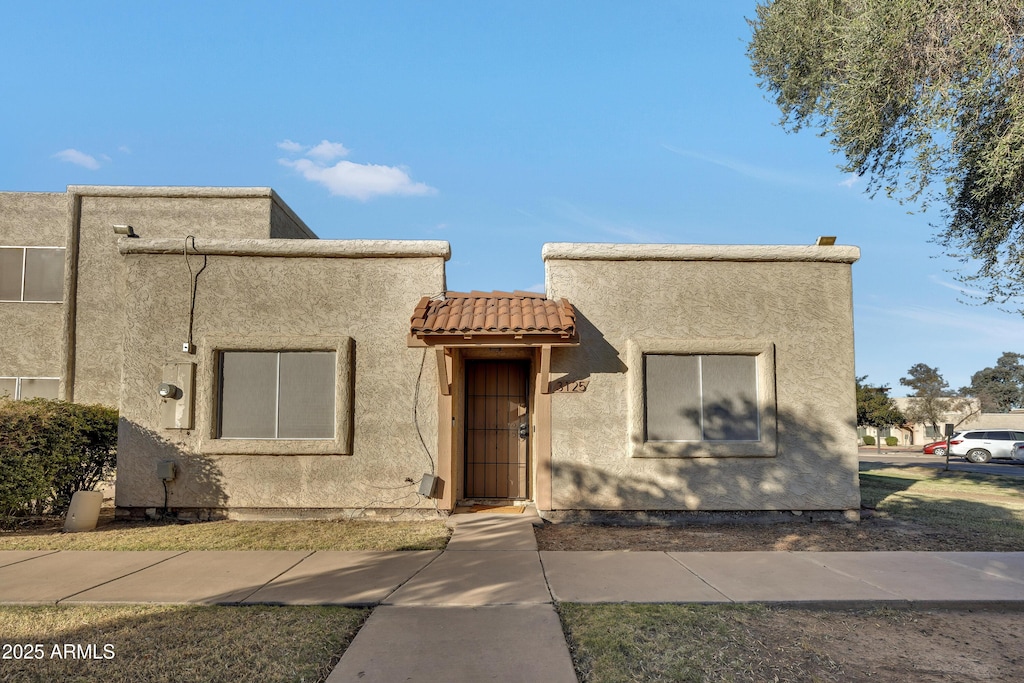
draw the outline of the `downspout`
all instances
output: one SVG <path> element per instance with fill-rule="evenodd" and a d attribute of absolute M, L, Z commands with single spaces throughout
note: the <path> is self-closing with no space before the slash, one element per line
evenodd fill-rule
<path fill-rule="evenodd" d="M 61 375 L 59 394 L 62 400 L 69 402 L 74 400 L 76 337 L 77 294 L 78 274 L 77 270 L 80 238 L 81 208 L 81 195 L 77 192 L 69 191 L 66 230 L 66 249 L 64 269 L 62 322 Z"/>

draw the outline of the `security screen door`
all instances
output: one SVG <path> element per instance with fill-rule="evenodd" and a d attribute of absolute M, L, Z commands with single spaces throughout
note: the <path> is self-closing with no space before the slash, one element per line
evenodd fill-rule
<path fill-rule="evenodd" d="M 530 427 L 528 393 L 529 383 L 529 363 L 512 361 L 469 361 L 466 366 L 465 498 L 527 499 L 529 495 L 529 446 Z"/>

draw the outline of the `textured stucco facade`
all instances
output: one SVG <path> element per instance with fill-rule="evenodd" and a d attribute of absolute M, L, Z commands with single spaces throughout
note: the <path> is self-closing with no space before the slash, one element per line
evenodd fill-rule
<path fill-rule="evenodd" d="M 0 342 L 5 350 L 0 376 L 61 377 L 61 396 L 78 402 L 117 405 L 120 391 L 121 331 L 125 325 L 124 308 L 128 290 L 125 285 L 124 266 L 118 251 L 113 225 L 131 225 L 139 236 L 175 238 L 182 246 L 188 234 L 200 238 L 317 238 L 313 233 L 270 188 L 248 188 L 68 186 L 66 193 L 0 193 L 0 246 L 40 246 L 65 248 L 64 293 L 61 303 L 0 302 Z"/>
<path fill-rule="evenodd" d="M 126 306 L 125 356 L 120 398 L 122 426 L 119 441 L 117 505 L 130 508 L 160 507 L 164 504 L 162 483 L 155 475 L 159 461 L 172 460 L 179 466 L 178 476 L 169 485 L 169 507 L 231 509 L 234 514 L 269 514 L 286 509 L 350 511 L 420 507 L 433 510 L 431 500 L 414 495 L 423 473 L 433 470 L 434 449 L 424 447 L 418 431 L 437 442 L 436 372 L 419 372 L 426 352 L 405 347 L 409 312 L 422 295 L 443 292 L 447 242 L 320 241 L 297 245 L 271 240 L 197 240 L 189 256 L 194 271 L 207 260 L 197 281 L 193 335 L 197 348 L 195 355 L 181 353 L 190 307 L 189 277 L 183 254 L 169 253 L 167 240 L 121 240 L 127 287 L 133 294 Z M 336 441 L 273 441 L 217 439 L 213 408 L 216 404 L 216 353 L 233 349 L 265 350 L 308 349 L 340 350 L 339 364 L 351 364 L 339 373 L 339 433 Z M 161 400 L 157 393 L 165 364 L 196 363 L 195 420 L 193 429 L 166 429 L 160 424 Z"/>
<path fill-rule="evenodd" d="M 63 307 L 61 303 L 41 302 L 0 302 L 0 345 L 3 361 L 0 365 L 0 376 L 59 377 L 61 373 L 61 346 L 63 323 Z M 0 193 L 0 246 L 31 247 L 64 247 L 66 242 L 66 223 L 67 201 L 64 193 Z"/>
<path fill-rule="evenodd" d="M 278 231 L 283 236 L 316 237 L 295 218 L 289 209 L 273 209 L 283 204 L 272 190 L 265 188 L 163 188 L 87 187 L 73 186 L 68 188 L 71 217 L 68 228 L 70 252 L 77 254 L 77 261 L 68 272 L 75 294 L 69 313 L 75 320 L 68 331 L 70 356 L 65 374 L 72 378 L 69 394 L 78 402 L 116 405 L 120 391 L 120 375 L 110 370 L 121 366 L 120 330 L 125 326 L 124 310 L 128 292 L 123 263 L 117 251 L 117 238 L 112 229 L 113 225 L 131 225 L 140 238 L 162 237 L 178 239 L 183 249 L 186 236 L 201 238 L 266 238 Z"/>
<path fill-rule="evenodd" d="M 854 247 L 550 244 L 544 246 L 547 300 L 566 301 L 574 329 L 567 338 L 527 331 L 416 337 L 409 321 L 418 302 L 447 299 L 445 271 L 450 245 L 440 241 L 320 240 L 270 188 L 159 188 L 70 186 L 66 193 L 0 193 L 0 246 L 64 248 L 63 302 L 0 302 L 0 377 L 60 377 L 62 397 L 78 402 L 111 404 L 120 410 L 116 504 L 126 510 L 161 509 L 241 517 L 349 516 L 449 512 L 466 496 L 469 367 L 503 359 L 525 367 L 528 380 L 525 430 L 518 432 L 528 453 L 528 499 L 552 516 L 591 512 L 656 511 L 850 511 L 858 509 L 851 273 L 860 251 Z M 223 430 L 225 358 L 232 355 L 307 353 L 333 357 L 331 433 L 318 438 L 236 437 Z M 750 410 L 757 415 L 757 438 L 649 440 L 646 362 L 651 355 L 752 358 Z M 439 479 L 433 496 L 417 493 L 425 472 Z M 168 461 L 177 469 L 165 488 L 157 470 Z M 136 237 L 117 236 L 114 225 L 131 225 Z M 512 301 L 526 292 L 496 297 Z"/>
<path fill-rule="evenodd" d="M 548 244 L 544 250 L 548 296 L 568 298 L 577 309 L 581 340 L 579 348 L 553 350 L 551 371 L 569 381 L 590 380 L 585 392 L 552 395 L 551 492 L 553 510 L 856 510 L 859 506 L 856 446 L 851 266 L 860 254 L 855 247 L 787 247 Z M 630 345 L 657 349 L 683 343 L 689 353 L 729 353 L 746 345 L 772 358 L 775 405 L 762 416 L 775 421 L 771 452 L 745 452 L 742 445 L 720 444 L 716 453 L 643 454 L 630 414 L 638 409 L 629 383 L 639 381 L 638 355 Z"/>

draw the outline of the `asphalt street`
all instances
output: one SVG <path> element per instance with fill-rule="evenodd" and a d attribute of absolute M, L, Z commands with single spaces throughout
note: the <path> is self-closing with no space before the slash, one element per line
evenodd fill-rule
<path fill-rule="evenodd" d="M 859 454 L 861 471 L 886 467 L 931 467 L 939 469 L 946 467 L 946 458 L 921 454 L 920 450 L 915 452 L 907 450 L 896 450 L 883 448 L 880 453 L 872 449 L 861 448 Z M 956 471 L 1024 477 L 1024 461 L 994 460 L 984 464 L 974 464 L 956 456 L 949 458 L 949 471 Z"/>

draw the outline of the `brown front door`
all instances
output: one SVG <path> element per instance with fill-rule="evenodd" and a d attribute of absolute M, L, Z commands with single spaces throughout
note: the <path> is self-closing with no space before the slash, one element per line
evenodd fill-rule
<path fill-rule="evenodd" d="M 530 425 L 528 401 L 529 362 L 468 360 L 466 366 L 465 498 L 480 498 L 529 499 L 529 437 Z"/>

